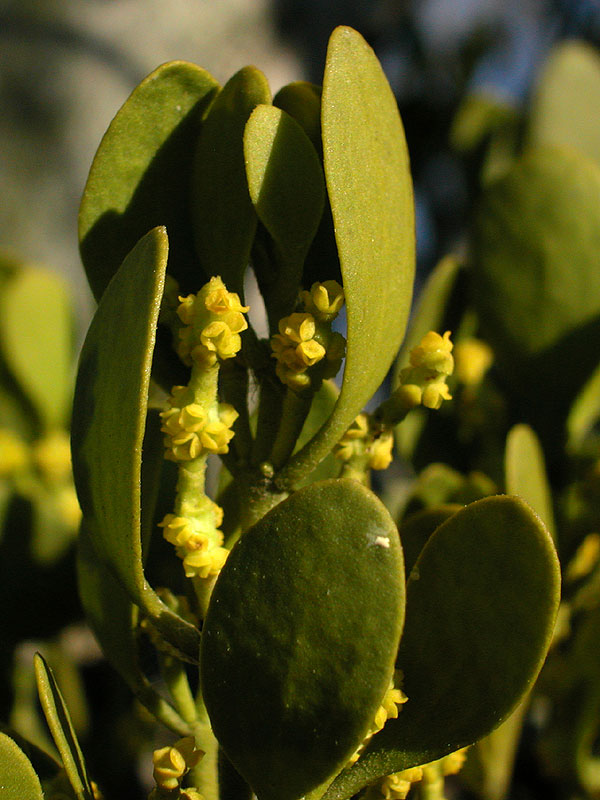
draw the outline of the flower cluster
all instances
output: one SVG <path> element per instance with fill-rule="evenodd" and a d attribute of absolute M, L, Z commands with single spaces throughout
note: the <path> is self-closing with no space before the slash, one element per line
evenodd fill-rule
<path fill-rule="evenodd" d="M 222 522 L 223 512 L 219 506 L 205 497 L 203 512 L 197 512 L 194 517 L 180 516 L 170 513 L 165 516 L 159 526 L 163 528 L 163 535 L 166 540 L 175 546 L 177 555 L 182 559 L 186 577 L 208 578 L 218 574 L 226 561 L 229 551 L 223 547 L 223 533 L 218 529 Z"/>
<path fill-rule="evenodd" d="M 184 737 L 171 746 L 167 746 L 154 751 L 152 759 L 153 763 L 153 776 L 159 790 L 173 792 L 180 788 L 182 780 L 189 770 L 196 766 L 204 755 L 203 751 L 196 748 L 193 737 Z"/>
<path fill-rule="evenodd" d="M 405 800 L 413 784 L 422 781 L 424 785 L 431 785 L 441 782 L 446 775 L 455 774 L 460 771 L 466 758 L 467 747 L 451 753 L 439 760 L 414 767 L 386 776 L 368 790 L 364 800 Z"/>
<path fill-rule="evenodd" d="M 345 353 L 345 340 L 341 334 L 331 331 L 331 322 L 337 315 L 343 303 L 344 297 L 342 287 L 334 281 L 327 281 L 323 284 L 314 283 L 310 291 L 300 293 L 306 311 L 293 313 L 281 319 L 278 326 L 280 332 L 271 338 L 272 356 L 277 359 L 276 373 L 282 382 L 292 389 L 298 392 L 311 386 L 310 368 L 320 363 L 319 380 L 334 376 L 338 371 Z"/>
<path fill-rule="evenodd" d="M 364 749 L 372 737 L 377 733 L 383 729 L 388 719 L 396 719 L 399 714 L 400 708 L 408 699 L 402 690 L 394 686 L 394 681 L 392 681 L 376 713 L 368 733 L 358 749 L 353 755 L 349 761 L 348 766 L 356 762 Z M 401 678 L 401 673 L 397 673 L 397 678 Z"/>
<path fill-rule="evenodd" d="M 222 454 L 228 452 L 229 443 L 234 435 L 232 427 L 239 414 L 228 403 L 219 403 L 217 415 L 211 415 L 198 403 L 186 402 L 190 394 L 188 388 L 183 386 L 174 386 L 168 401 L 170 407 L 160 414 L 162 421 L 161 431 L 166 434 L 164 442 L 166 449 L 165 458 L 177 462 L 193 460 L 206 453 Z"/>
<path fill-rule="evenodd" d="M 395 393 L 407 409 L 421 404 L 431 409 L 438 409 L 441 405 L 443 400 L 451 399 L 446 382 L 448 376 L 452 374 L 454 367 L 454 360 L 452 354 L 453 344 L 450 339 L 450 331 L 446 331 L 443 336 L 431 330 L 424 336 L 419 345 L 410 352 L 410 366 L 400 371 L 400 386 Z"/>
<path fill-rule="evenodd" d="M 218 359 L 224 360 L 234 357 L 241 348 L 241 332 L 247 329 L 248 325 L 243 315 L 250 308 L 241 304 L 238 294 L 228 291 L 219 276 L 212 278 L 197 294 L 179 298 L 180 304 L 177 309 L 177 314 L 183 325 L 179 332 L 178 355 L 187 364 L 197 363 L 208 366 L 214 365 Z"/>
<path fill-rule="evenodd" d="M 376 470 L 386 469 L 392 461 L 392 452 L 394 440 L 392 430 L 385 430 L 379 431 L 372 427 L 368 415 L 361 412 L 347 430 L 337 445 L 334 451 L 335 457 L 346 463 L 355 457 L 365 457 L 367 461 L 367 467 Z"/>

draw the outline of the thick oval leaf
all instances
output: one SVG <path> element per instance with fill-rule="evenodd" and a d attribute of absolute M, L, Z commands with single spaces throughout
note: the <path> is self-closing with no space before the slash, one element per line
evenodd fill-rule
<path fill-rule="evenodd" d="M 252 111 L 257 105 L 271 103 L 270 90 L 265 75 L 254 67 L 244 67 L 230 79 L 212 105 L 200 132 L 195 155 L 192 184 L 192 209 L 196 249 L 203 267 L 207 275 L 220 275 L 230 291 L 243 292 L 243 276 L 248 262 L 257 222 L 256 215 L 249 196 L 244 162 L 243 139 L 244 128 Z"/>
<path fill-rule="evenodd" d="M 0 731 L 0 795 L 3 800 L 44 800 L 40 781 L 31 763 L 24 753 L 10 737 Z"/>
<path fill-rule="evenodd" d="M 383 731 L 377 734 L 357 764 L 340 775 L 325 796 L 328 800 L 342 800 L 378 777 L 436 759 L 482 737 L 504 720 L 537 678 L 550 642 L 559 601 L 560 569 L 551 538 L 538 517 L 518 498 L 498 496 L 471 503 L 442 524 L 428 541 L 409 577 L 407 588 L 407 616 L 396 665 L 404 672 L 404 689 L 408 698 L 397 720 L 389 720 Z"/>
<path fill-rule="evenodd" d="M 512 396 L 524 399 L 522 413 L 532 409 L 538 418 L 550 413 L 561 414 L 596 365 L 600 338 L 600 170 L 596 164 L 574 150 L 547 147 L 532 150 L 520 159 L 504 178 L 494 183 L 484 197 L 476 222 L 473 272 L 474 298 L 484 332 L 495 352 L 497 366 Z M 552 404 L 539 405 L 540 391 L 552 398 Z"/>
<path fill-rule="evenodd" d="M 405 517 L 398 525 L 404 555 L 406 575 L 409 575 L 426 543 L 440 525 L 463 507 L 453 502 L 423 509 Z"/>
<path fill-rule="evenodd" d="M 563 42 L 553 49 L 542 71 L 537 89 L 534 94 L 529 120 L 528 143 L 533 146 L 546 145 L 566 145 L 576 148 L 600 163 L 600 133 L 597 122 L 600 111 L 600 60 L 596 48 L 582 41 L 572 40 Z"/>
<path fill-rule="evenodd" d="M 273 105 L 285 111 L 299 123 L 319 154 L 322 155 L 321 125 L 321 102 L 322 88 L 316 85 L 305 81 L 298 81 L 283 86 L 277 93 L 273 99 Z"/>
<path fill-rule="evenodd" d="M 51 669 L 40 654 L 36 653 L 34 659 L 34 665 L 36 678 L 41 705 L 53 738 L 62 760 L 64 768 L 77 800 L 94 800 L 94 795 L 81 749 L 67 709 Z"/>
<path fill-rule="evenodd" d="M 160 66 L 139 85 L 119 111 L 104 136 L 94 159 L 82 199 L 79 218 L 79 234 L 81 254 L 91 288 L 98 300 L 127 254 L 141 237 L 154 226 L 163 225 L 167 227 L 172 246 L 169 266 L 171 274 L 186 288 L 197 289 L 202 282 L 194 256 L 189 207 L 190 174 L 201 115 L 218 90 L 218 84 L 206 71 L 190 63 L 175 61 Z"/>
<path fill-rule="evenodd" d="M 88 530 L 99 556 L 106 560 L 133 600 L 152 618 L 167 640 L 192 659 L 196 659 L 199 640 L 198 631 L 170 611 L 159 599 L 146 582 L 143 571 L 140 527 L 142 446 L 146 420 L 148 392 L 156 326 L 163 289 L 169 242 L 164 228 L 157 228 L 146 235 L 130 253 L 104 293 L 82 349 L 75 393 L 72 429 L 73 466 L 77 490 Z"/>
<path fill-rule="evenodd" d="M 325 187 L 323 174 L 316 151 L 302 128 L 290 115 L 272 105 L 258 105 L 252 113 L 244 131 L 244 152 L 249 193 L 259 218 L 277 245 L 279 256 L 278 272 L 261 285 L 272 327 L 276 326 L 278 319 L 293 310 L 301 280 L 304 261 L 320 222 L 324 207 Z"/>
<path fill-rule="evenodd" d="M 358 483 L 346 480 L 330 480 L 308 486 L 281 503 L 245 534 L 235 546 L 215 586 L 203 633 L 201 664 L 204 697 L 215 733 L 235 768 L 245 777 L 261 800 L 296 800 L 340 770 L 365 736 L 390 681 L 403 619 L 404 579 L 402 556 L 395 526 L 379 499 Z"/>
<path fill-rule="evenodd" d="M 372 50 L 357 31 L 340 26 L 331 35 L 325 69 L 322 103 L 322 130 L 326 183 L 332 211 L 346 297 L 348 325 L 346 365 L 340 397 L 333 415 L 314 440 L 292 460 L 282 476 L 283 481 L 296 482 L 302 474 L 311 470 L 341 436 L 382 382 L 403 339 L 411 301 L 415 258 L 414 209 L 408 155 L 403 128 L 393 93 Z"/>
<path fill-rule="evenodd" d="M 73 338 L 71 300 L 65 283 L 59 276 L 47 270 L 31 267 L 27 267 L 15 273 L 6 282 L 0 295 L 0 341 L 3 357 L 15 378 L 34 406 L 46 428 L 62 427 L 67 424 L 72 393 Z"/>
<path fill-rule="evenodd" d="M 547 476 L 543 451 L 538 438 L 532 428 L 524 424 L 518 424 L 511 429 L 507 437 L 505 455 L 506 490 L 510 495 L 517 495 L 523 498 L 541 518 L 554 539 L 556 535 L 551 493 Z"/>

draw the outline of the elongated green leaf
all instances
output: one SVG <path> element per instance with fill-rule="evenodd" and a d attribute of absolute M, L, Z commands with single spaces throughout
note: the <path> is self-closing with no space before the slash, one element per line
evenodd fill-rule
<path fill-rule="evenodd" d="M 572 40 L 563 42 L 553 49 L 541 73 L 537 88 L 534 94 L 529 119 L 528 142 L 532 146 L 547 145 L 566 145 L 576 148 L 600 163 L 600 133 L 597 122 L 600 111 L 600 60 L 596 48 L 582 41 Z"/>
<path fill-rule="evenodd" d="M 220 275 L 230 291 L 243 291 L 243 275 L 248 262 L 256 227 L 256 215 L 248 193 L 243 150 L 243 134 L 248 117 L 257 105 L 271 103 L 270 90 L 265 76 L 254 67 L 245 67 L 235 74 L 227 83 L 213 104 L 200 132 L 194 162 L 192 189 L 192 205 L 196 250 L 207 275 Z"/>
<path fill-rule="evenodd" d="M 44 800 L 40 781 L 29 760 L 23 752 L 11 738 L 0 731 L 0 795 L 3 800 Z"/>
<path fill-rule="evenodd" d="M 532 428 L 524 424 L 514 425 L 507 436 L 505 456 L 506 490 L 509 494 L 521 496 L 533 509 L 540 517 L 554 539 L 556 534 L 550 487 L 547 476 L 543 451 L 538 438 Z"/>
<path fill-rule="evenodd" d="M 346 297 L 348 325 L 347 359 L 340 398 L 333 415 L 314 440 L 291 461 L 281 480 L 294 483 L 304 472 L 311 470 L 340 437 L 381 383 L 403 339 L 411 301 L 415 253 L 413 193 L 404 132 L 394 97 L 379 63 L 370 47 L 356 31 L 340 26 L 331 35 L 325 70 L 322 103 L 322 129 L 326 183 L 332 211 Z"/>
<path fill-rule="evenodd" d="M 336 773 L 346 762 L 363 739 L 390 682 L 403 618 L 404 594 L 403 561 L 396 528 L 382 504 L 371 492 L 352 480 L 331 480 L 307 486 L 280 504 L 249 530 L 234 548 L 215 586 L 204 629 L 201 660 L 204 697 L 214 730 L 228 757 L 262 800 L 296 800 Z"/>
<path fill-rule="evenodd" d="M 134 91 L 115 117 L 102 140 L 92 165 L 81 203 L 79 219 L 79 236 L 82 259 L 94 294 L 98 300 L 127 254 L 141 237 L 156 225 L 167 226 L 171 241 L 170 272 L 185 288 L 197 289 L 205 280 L 199 276 L 193 252 L 193 238 L 190 224 L 189 195 L 193 155 L 201 116 L 218 90 L 218 84 L 206 71 L 190 63 L 175 61 L 163 65 L 149 75 Z"/>
<path fill-rule="evenodd" d="M 66 426 L 72 390 L 73 337 L 71 303 L 66 285 L 60 277 L 47 270 L 26 266 L 7 280 L 0 295 L 0 342 L 3 358 L 19 384 L 34 406 L 46 428 Z"/>
<path fill-rule="evenodd" d="M 196 630 L 170 611 L 159 599 L 147 583 L 143 574 L 140 525 L 142 445 L 146 419 L 148 391 L 156 326 L 163 289 L 168 249 L 167 237 L 164 228 L 157 228 L 146 235 L 128 255 L 103 296 L 89 331 L 82 351 L 75 393 L 72 432 L 73 462 L 76 486 L 90 536 L 99 556 L 105 559 L 132 599 L 151 617 L 166 639 L 192 659 L 196 659 L 199 636 Z"/>
<path fill-rule="evenodd" d="M 593 372 L 576 398 L 569 410 L 566 423 L 568 438 L 568 447 L 571 452 L 576 452 L 585 442 L 600 417 L 600 365 Z"/>
<path fill-rule="evenodd" d="M 36 678 L 40 700 L 45 717 L 60 755 L 71 786 L 78 800 L 95 800 L 82 753 L 67 709 L 64 703 L 60 690 L 55 681 L 52 671 L 40 654 L 36 653 L 34 663 Z"/>
<path fill-rule="evenodd" d="M 433 760 L 479 739 L 505 719 L 533 683 L 544 660 L 551 639 L 559 599 L 560 571 L 552 540 L 537 516 L 518 498 L 499 496 L 477 501 L 448 518 L 430 538 L 411 573 L 407 587 L 407 617 L 396 665 L 404 672 L 404 689 L 408 697 L 398 718 L 387 723 L 383 731 L 377 734 L 357 764 L 340 775 L 325 795 L 326 800 L 343 800 L 379 776 Z"/>
<path fill-rule="evenodd" d="M 283 316 L 293 310 L 301 280 L 303 263 L 320 222 L 324 206 L 325 190 L 323 174 L 316 151 L 302 128 L 290 115 L 271 105 L 258 105 L 252 113 L 244 131 L 244 152 L 250 196 L 259 218 L 276 243 L 280 258 L 279 269 L 267 285 L 261 285 L 272 326 Z"/>

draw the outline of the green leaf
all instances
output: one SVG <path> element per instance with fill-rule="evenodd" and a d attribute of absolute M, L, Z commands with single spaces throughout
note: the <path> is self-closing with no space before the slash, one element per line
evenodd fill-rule
<path fill-rule="evenodd" d="M 169 642 L 189 658 L 197 659 L 199 636 L 195 628 L 182 620 L 163 604 L 145 580 L 142 563 L 141 522 L 141 467 L 151 363 L 168 253 L 168 241 L 164 228 L 156 228 L 141 239 L 125 260 L 104 294 L 90 328 L 82 351 L 75 393 L 72 430 L 73 463 L 76 486 L 90 536 L 99 556 L 105 559 L 134 602 L 142 608 Z"/>
<path fill-rule="evenodd" d="M 316 85 L 305 81 L 297 81 L 286 85 L 279 90 L 273 99 L 273 105 L 285 111 L 299 123 L 315 148 L 316 152 L 322 155 L 321 127 L 321 102 L 322 88 Z"/>
<path fill-rule="evenodd" d="M 192 209 L 196 247 L 200 260 L 207 275 L 220 275 L 230 291 L 242 292 L 244 275 L 256 229 L 256 215 L 249 196 L 244 162 L 243 141 L 244 128 L 253 109 L 260 104 L 268 104 L 272 101 L 268 83 L 262 72 L 251 66 L 242 69 L 230 79 L 212 105 L 200 132 L 195 155 L 192 183 Z"/>
<path fill-rule="evenodd" d="M 541 518 L 553 538 L 556 538 L 551 492 L 547 476 L 543 451 L 538 438 L 532 428 L 524 424 L 519 424 L 512 427 L 507 436 L 505 457 L 506 490 L 508 494 L 521 496 Z"/>
<path fill-rule="evenodd" d="M 43 800 L 42 788 L 38 777 L 33 768 L 32 764 L 23 752 L 11 738 L 0 731 L 0 794 L 3 800 Z"/>
<path fill-rule="evenodd" d="M 36 653 L 34 657 L 34 667 L 40 700 L 45 717 L 60 755 L 71 786 L 78 800 L 94 800 L 94 797 L 84 760 L 69 714 L 53 675 L 52 671 L 40 654 Z"/>
<path fill-rule="evenodd" d="M 597 264 L 600 247 L 600 170 L 597 165 L 574 150 L 547 147 L 528 151 L 504 178 L 494 183 L 484 196 L 476 222 L 473 271 L 474 299 L 484 333 L 495 352 L 496 366 L 508 392 L 520 401 L 522 420 L 535 423 L 539 433 L 546 416 L 552 415 L 552 425 L 547 425 L 551 437 L 577 391 L 595 367 L 600 340 L 600 271 Z M 539 404 L 540 397 L 552 397 L 552 404 Z"/>
<path fill-rule="evenodd" d="M 204 697 L 215 734 L 237 770 L 245 777 L 261 800 L 296 800 L 329 778 L 343 766 L 364 738 L 391 679 L 404 608 L 404 571 L 396 528 L 383 505 L 369 490 L 350 480 L 329 480 L 301 489 L 266 515 L 236 544 L 215 586 L 203 632 L 201 667 Z"/>
<path fill-rule="evenodd" d="M 580 449 L 590 437 L 596 423 L 600 417 L 600 364 L 593 372 L 575 399 L 569 411 L 566 422 L 568 445 L 569 452 L 573 453 Z"/>
<path fill-rule="evenodd" d="M 600 60 L 596 48 L 582 41 L 572 40 L 563 42 L 553 48 L 542 71 L 537 88 L 534 94 L 529 119 L 528 142 L 531 146 L 550 145 L 565 145 L 575 148 L 600 163 L 600 133 L 597 122 L 600 111 Z"/>
<path fill-rule="evenodd" d="M 0 295 L 0 341 L 3 357 L 15 378 L 34 406 L 46 428 L 61 427 L 67 424 L 72 393 L 72 374 L 73 344 L 71 302 L 65 282 L 57 275 L 47 270 L 27 266 L 7 280 Z"/>
<path fill-rule="evenodd" d="M 356 765 L 339 776 L 325 796 L 326 800 L 342 800 L 378 777 L 439 758 L 482 737 L 502 722 L 532 685 L 540 669 L 550 643 L 559 600 L 560 571 L 551 538 L 537 516 L 518 498 L 498 496 L 475 502 L 453 515 L 437 529 L 423 550 L 408 580 L 406 622 L 396 664 L 404 673 L 404 690 L 408 697 L 397 720 L 390 720 L 376 736 Z"/>
<path fill-rule="evenodd" d="M 341 393 L 334 413 L 314 440 L 292 460 L 281 476 L 282 482 L 296 482 L 328 453 L 382 382 L 403 339 L 411 301 L 415 255 L 413 192 L 404 132 L 393 93 L 372 50 L 357 32 L 347 27 L 338 27 L 331 36 L 325 70 L 322 103 L 322 129 L 326 183 L 332 211 L 346 297 L 348 326 L 346 363 Z"/>
<path fill-rule="evenodd" d="M 271 105 L 258 105 L 252 113 L 244 131 L 244 152 L 250 197 L 260 220 L 276 243 L 280 258 L 279 271 L 271 277 L 272 284 L 260 282 L 273 328 L 281 317 L 293 310 L 301 280 L 303 264 L 320 222 L 324 207 L 325 189 L 323 174 L 316 151 L 302 128 L 290 115 Z"/>
<path fill-rule="evenodd" d="M 200 277 L 194 253 L 189 206 L 190 177 L 195 144 L 202 115 L 218 89 L 218 84 L 206 71 L 190 63 L 175 61 L 160 66 L 137 87 L 119 111 L 104 136 L 94 159 L 83 195 L 79 218 L 79 237 L 82 260 L 94 295 L 98 300 L 123 260 L 139 239 L 155 226 L 167 226 L 172 247 L 168 271 L 186 288 L 197 289 L 204 279 Z"/>
<path fill-rule="evenodd" d="M 406 574 L 409 575 L 426 543 L 440 525 L 463 507 L 453 502 L 445 504 L 423 509 L 407 516 L 399 523 L 398 527 L 403 549 Z"/>

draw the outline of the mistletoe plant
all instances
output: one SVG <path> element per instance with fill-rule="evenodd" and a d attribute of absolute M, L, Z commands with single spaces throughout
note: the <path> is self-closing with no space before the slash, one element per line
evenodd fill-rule
<path fill-rule="evenodd" d="M 154 799 L 279 800 L 403 797 L 419 779 L 430 797 L 442 797 L 443 775 L 458 768 L 463 749 L 500 724 L 532 686 L 548 649 L 558 604 L 559 572 L 551 537 L 538 516 L 519 497 L 493 496 L 456 509 L 402 545 L 391 514 L 370 488 L 370 472 L 390 465 L 394 430 L 419 406 L 434 410 L 451 397 L 446 382 L 453 369 L 451 333 L 424 332 L 399 370 L 399 385 L 373 413 L 362 413 L 391 367 L 405 334 L 414 277 L 414 215 L 408 155 L 396 103 L 374 54 L 357 32 L 341 26 L 331 36 L 322 88 L 299 81 L 271 96 L 266 79 L 254 66 L 241 69 L 222 89 L 206 71 L 186 62 L 167 63 L 145 79 L 121 108 L 102 140 L 87 182 L 80 213 L 81 254 L 98 306 L 81 355 L 72 424 L 73 466 L 83 517 L 79 540 L 79 588 L 85 611 L 105 654 L 148 710 L 178 738 L 154 753 Z M 37 669 L 42 701 L 76 798 L 97 798 L 53 676 L 40 658 Z M 166 553 L 172 585 L 154 587 L 146 557 L 161 536 L 174 547 Z M 155 650 L 162 691 L 140 646 Z M 266 313 L 267 338 L 258 335 L 261 303 Z M 247 291 L 250 268 L 259 292 Z M 332 381 L 345 362 L 339 388 Z M 344 305 L 348 326 L 337 324 Z"/>

